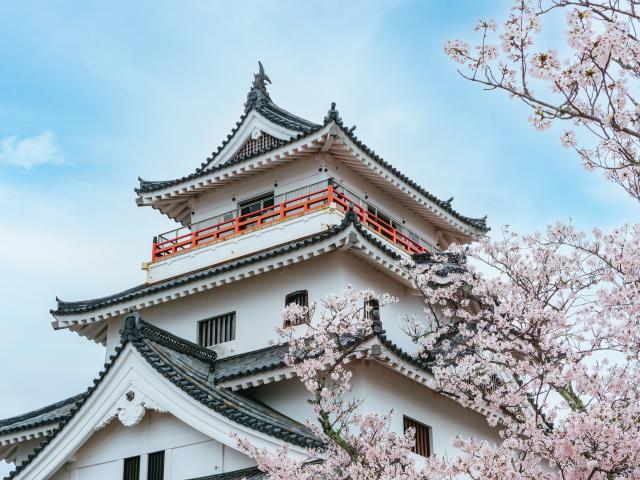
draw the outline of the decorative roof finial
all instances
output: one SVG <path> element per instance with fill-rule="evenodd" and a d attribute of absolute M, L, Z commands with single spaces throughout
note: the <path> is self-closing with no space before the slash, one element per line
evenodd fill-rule
<path fill-rule="evenodd" d="M 245 104 L 245 112 L 249 112 L 254 107 L 259 104 L 264 100 L 270 100 L 270 97 L 266 87 L 267 84 L 272 84 L 271 80 L 265 72 L 262 64 L 259 60 L 259 69 L 258 73 L 254 74 L 254 79 L 250 90 L 247 96 L 247 100 Z"/>
<path fill-rule="evenodd" d="M 120 334 L 123 340 L 127 340 L 139 337 L 142 326 L 142 320 L 138 312 L 132 312 L 125 317 L 122 329 L 120 330 Z"/>
<path fill-rule="evenodd" d="M 265 72 L 261 61 L 259 61 L 259 72 L 256 74 L 254 74 L 254 79 L 253 83 L 252 88 L 259 91 L 268 98 L 270 98 L 265 85 L 272 83 L 271 80 Z"/>
<path fill-rule="evenodd" d="M 336 103 L 332 101 L 331 106 L 331 107 L 327 113 L 327 114 L 324 119 L 324 123 L 325 125 L 331 122 L 331 121 L 335 121 L 337 123 L 342 123 L 342 120 L 337 109 L 336 108 Z"/>

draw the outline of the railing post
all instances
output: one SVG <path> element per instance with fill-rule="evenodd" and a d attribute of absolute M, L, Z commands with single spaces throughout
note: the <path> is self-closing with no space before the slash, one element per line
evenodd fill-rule
<path fill-rule="evenodd" d="M 334 199 L 334 186 L 331 178 L 328 182 L 327 192 L 327 196 L 328 204 L 330 205 L 333 203 Z"/>
<path fill-rule="evenodd" d="M 156 260 L 156 253 L 158 240 L 157 236 L 155 236 L 153 237 L 152 248 L 152 262 Z"/>

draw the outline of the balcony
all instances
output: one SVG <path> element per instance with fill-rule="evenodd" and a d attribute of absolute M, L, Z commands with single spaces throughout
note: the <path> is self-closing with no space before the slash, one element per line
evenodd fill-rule
<path fill-rule="evenodd" d="M 359 218 L 362 224 L 382 238 L 411 254 L 438 250 L 434 245 L 403 226 L 401 222 L 386 214 L 337 183 L 331 180 L 327 180 L 275 196 L 267 202 L 263 199 L 253 204 L 249 204 L 214 217 L 161 234 L 154 238 L 152 253 L 152 262 L 160 261 L 166 258 L 204 246 L 223 241 L 332 206 L 345 213 L 351 209 Z"/>

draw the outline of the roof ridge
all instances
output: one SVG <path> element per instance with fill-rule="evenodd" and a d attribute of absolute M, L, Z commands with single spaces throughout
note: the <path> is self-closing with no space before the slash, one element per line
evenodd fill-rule
<path fill-rule="evenodd" d="M 324 444 L 310 432 L 300 431 L 289 431 L 281 425 L 262 428 L 252 423 L 247 423 L 246 414 L 241 412 L 235 415 L 229 410 L 238 409 L 237 402 L 230 401 L 228 397 L 233 397 L 238 395 L 214 385 L 209 386 L 215 394 L 226 400 L 216 403 L 211 395 L 204 391 L 196 392 L 183 382 L 179 382 L 165 370 L 159 370 L 158 362 L 148 357 L 153 355 L 147 351 L 151 348 L 143 343 L 145 339 L 156 342 L 149 334 L 149 328 L 151 324 L 142 320 L 136 311 L 125 318 L 121 332 L 121 340 L 98 375 L 84 393 L 79 395 L 79 399 L 70 411 L 68 416 L 61 418 L 59 423 L 43 441 L 12 471 L 6 476 L 5 480 L 12 479 L 25 469 L 51 442 L 75 416 L 75 415 L 97 389 L 122 353 L 127 344 L 131 344 L 134 349 L 143 356 L 145 361 L 160 374 L 197 401 L 231 421 L 285 441 L 303 446 L 320 447 Z M 258 418 L 266 414 L 258 412 L 253 414 L 251 406 L 242 406 L 250 411 L 256 421 L 267 423 L 264 419 Z M 185 344 L 193 343 L 169 333 L 172 338 L 181 340 Z M 269 408 L 277 414 L 286 417 L 275 409 Z M 167 332 L 157 327 L 153 327 L 157 331 Z M 302 423 L 294 422 L 308 430 Z M 194 353 L 185 353 L 190 356 Z M 276 419 L 278 424 L 283 423 Z M 171 349 L 170 345 L 164 345 Z"/>
<path fill-rule="evenodd" d="M 264 478 L 268 475 L 256 466 L 254 466 L 231 471 L 191 478 L 190 480 L 240 480 L 244 478 L 253 479 L 260 478 Z"/>
<path fill-rule="evenodd" d="M 304 133 L 310 133 L 322 126 L 287 111 L 273 102 L 265 86 L 272 83 L 264 71 L 263 64 L 259 61 L 259 72 L 255 74 L 251 88 L 248 93 L 244 111 L 240 118 L 227 136 L 217 148 L 193 173 L 174 180 L 147 181 L 139 177 L 140 187 L 135 189 L 136 193 L 161 188 L 168 185 L 191 178 L 208 170 L 216 158 L 236 134 L 253 109 L 275 123 L 289 129 Z M 284 116 L 284 121 L 277 116 Z M 288 140 L 298 139 L 294 136 Z M 269 109 L 274 115 L 270 115 Z M 245 157 L 244 160 L 252 157 Z"/>
<path fill-rule="evenodd" d="M 341 224 L 332 227 L 324 231 L 283 244 L 269 248 L 257 253 L 211 267 L 206 267 L 197 271 L 188 273 L 152 284 L 143 284 L 109 295 L 87 300 L 71 301 L 57 300 L 57 310 L 52 309 L 50 313 L 54 315 L 62 315 L 94 310 L 98 308 L 125 300 L 140 297 L 140 292 L 148 289 L 150 293 L 167 289 L 179 285 L 218 274 L 269 258 L 327 239 L 343 230 L 353 221 L 358 221 L 357 215 L 345 216 Z M 65 307 L 70 311 L 65 312 Z"/>
<path fill-rule="evenodd" d="M 390 171 L 396 176 L 440 207 L 444 210 L 460 220 L 471 225 L 480 230 L 486 232 L 490 230 L 486 225 L 487 215 L 481 218 L 468 217 L 463 215 L 451 207 L 452 197 L 448 201 L 443 201 L 408 177 L 390 164 L 381 157 L 354 134 L 355 127 L 347 128 L 336 107 L 336 103 L 332 102 L 327 114 L 324 119 L 323 126 L 327 126 L 331 123 L 335 123 L 345 135 L 377 163 Z"/>
<path fill-rule="evenodd" d="M 193 356 L 211 365 L 214 365 L 218 354 L 214 351 L 178 336 L 164 329 L 143 320 L 138 312 L 133 312 L 125 318 L 123 327 L 120 331 L 121 338 L 124 340 L 136 340 L 142 337 L 181 353 Z"/>
<path fill-rule="evenodd" d="M 50 412 L 66 405 L 76 402 L 82 399 L 86 393 L 83 393 L 75 395 L 46 406 L 18 415 L 0 420 L 0 428 L 19 422 Z"/>

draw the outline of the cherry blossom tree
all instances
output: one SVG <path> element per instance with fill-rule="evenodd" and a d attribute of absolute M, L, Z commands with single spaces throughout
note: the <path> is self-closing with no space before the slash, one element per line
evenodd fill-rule
<path fill-rule="evenodd" d="M 306 422 L 311 430 L 326 443 L 326 449 L 309 449 L 305 461 L 291 460 L 286 447 L 275 455 L 271 452 L 257 449 L 245 440 L 239 439 L 239 447 L 257 461 L 258 466 L 273 479 L 292 480 L 326 479 L 330 480 L 401 479 L 414 479 L 417 472 L 410 452 L 414 441 L 412 431 L 401 437 L 389 430 L 392 410 L 383 415 L 358 412 L 364 400 L 350 396 L 350 381 L 352 373 L 348 366 L 351 361 L 368 350 L 363 344 L 374 335 L 374 316 L 367 305 L 368 301 L 376 297 L 373 291 L 356 292 L 349 289 L 341 295 L 330 295 L 321 302 L 320 311 L 315 316 L 316 304 L 310 309 L 292 304 L 283 311 L 284 325 L 299 325 L 311 317 L 308 326 L 279 329 L 279 342 L 289 344 L 289 353 L 285 360 L 294 370 L 310 394 L 308 401 L 317 419 Z M 394 302 L 394 298 L 383 296 L 381 306 Z"/>
<path fill-rule="evenodd" d="M 471 438 L 457 438 L 453 443 L 461 454 L 455 458 L 430 458 L 418 468 L 411 457 L 412 432 L 400 436 L 389 429 L 392 412 L 382 415 L 363 412 L 362 401 L 350 395 L 351 360 L 367 354 L 367 341 L 381 325 L 365 305 L 375 292 L 344 292 L 307 309 L 291 305 L 283 312 L 288 325 L 310 317 L 310 325 L 279 330 L 280 340 L 289 344 L 288 363 L 304 383 L 316 418 L 307 422 L 327 448 L 309 451 L 305 461 L 293 461 L 284 449 L 276 454 L 258 450 L 239 438 L 240 445 L 273 479 L 447 479 L 451 478 L 500 479 L 599 480 L 640 478 L 640 225 L 625 225 L 607 234 L 596 228 L 585 234 L 569 224 L 558 223 L 534 234 L 522 235 L 505 228 L 492 238 L 483 238 L 470 247 L 454 246 L 447 252 L 419 256 L 402 265 L 425 300 L 424 316 L 406 319 L 405 331 L 416 343 L 416 355 L 429 364 L 433 377 L 431 388 L 484 415 L 500 435 L 497 444 Z M 632 0 L 542 0 L 538 3 L 516 0 L 501 30 L 494 21 L 481 20 L 476 29 L 481 37 L 475 48 L 460 40 L 448 42 L 444 51 L 463 66 L 462 77 L 496 91 L 504 91 L 532 108 L 531 121 L 539 130 L 561 120 L 571 125 L 562 136 L 562 144 L 575 150 L 588 169 L 598 168 L 634 198 L 640 201 L 639 106 L 637 102 L 640 50 L 637 35 L 639 2 Z M 567 43 L 564 55 L 538 46 L 546 19 L 558 13 L 566 15 Z M 382 296 L 382 306 L 395 299 Z"/>
<path fill-rule="evenodd" d="M 462 66 L 460 73 L 464 78 L 483 85 L 486 89 L 506 92 L 531 108 L 530 120 L 537 129 L 545 130 L 558 120 L 568 120 L 574 126 L 565 130 L 561 138 L 562 144 L 578 153 L 587 169 L 602 169 L 609 179 L 620 185 L 634 198 L 640 200 L 640 105 L 638 95 L 640 84 L 640 43 L 638 39 L 640 23 L 640 3 L 636 0 L 516 0 L 506 21 L 499 32 L 496 21 L 481 19 L 475 27 L 480 36 L 477 46 L 461 40 L 453 40 L 446 43 L 445 52 Z M 554 15 L 565 15 L 567 44 L 563 46 L 562 55 L 556 49 L 541 45 L 544 21 Z"/>

